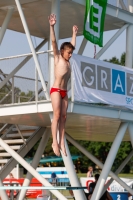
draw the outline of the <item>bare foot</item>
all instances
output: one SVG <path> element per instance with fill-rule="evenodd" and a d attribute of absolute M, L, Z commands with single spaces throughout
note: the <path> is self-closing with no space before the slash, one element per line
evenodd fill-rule
<path fill-rule="evenodd" d="M 59 143 L 53 143 L 52 146 L 54 153 L 58 156 L 60 156 L 60 150 L 58 144 Z"/>
<path fill-rule="evenodd" d="M 65 145 L 60 145 L 60 148 L 62 152 L 64 155 L 65 156 L 67 156 L 66 149 L 65 150 Z"/>

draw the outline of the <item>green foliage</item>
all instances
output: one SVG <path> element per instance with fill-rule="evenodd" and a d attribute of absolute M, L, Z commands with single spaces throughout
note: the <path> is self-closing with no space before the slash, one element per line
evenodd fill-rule
<path fill-rule="evenodd" d="M 123 66 L 125 66 L 125 61 L 126 53 L 123 53 L 120 58 L 120 64 Z"/>
<path fill-rule="evenodd" d="M 120 58 L 121 59 L 116 58 L 115 56 L 108 60 L 106 58 L 104 61 L 116 64 L 120 65 L 125 66 L 125 60 L 126 54 L 124 51 L 124 54 L 123 52 Z"/>

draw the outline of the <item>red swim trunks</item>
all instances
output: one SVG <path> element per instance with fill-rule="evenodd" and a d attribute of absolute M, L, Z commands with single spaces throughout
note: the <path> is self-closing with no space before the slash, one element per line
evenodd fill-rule
<path fill-rule="evenodd" d="M 59 88 L 51 88 L 50 93 L 50 94 L 54 92 L 59 92 L 62 98 L 63 99 L 67 94 L 67 90 L 63 90 Z"/>

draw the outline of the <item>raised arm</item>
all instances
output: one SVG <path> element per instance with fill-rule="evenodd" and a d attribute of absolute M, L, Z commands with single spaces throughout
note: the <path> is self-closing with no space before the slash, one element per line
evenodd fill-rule
<path fill-rule="evenodd" d="M 73 29 L 72 40 L 71 38 L 71 43 L 75 48 L 76 44 L 76 37 L 78 29 L 79 28 L 75 25 L 74 24 L 72 31 Z"/>
<path fill-rule="evenodd" d="M 59 53 L 56 39 L 55 35 L 54 26 L 56 23 L 56 15 L 55 14 L 51 14 L 48 18 L 49 19 L 50 29 L 50 35 L 52 43 L 52 44 L 54 55 L 55 56 L 59 55 Z"/>

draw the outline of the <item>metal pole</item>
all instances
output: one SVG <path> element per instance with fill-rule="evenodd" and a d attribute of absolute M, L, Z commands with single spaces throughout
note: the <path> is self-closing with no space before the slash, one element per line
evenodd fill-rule
<path fill-rule="evenodd" d="M 127 10 L 127 8 L 124 2 L 122 1 L 124 0 L 120 0 L 120 4 L 122 8 L 122 9 Z"/>
<path fill-rule="evenodd" d="M 129 161 L 132 157 L 133 155 L 133 150 L 132 150 L 125 160 L 124 160 L 117 170 L 116 170 L 115 174 L 118 175 Z M 115 179 L 111 178 L 106 184 L 104 187 L 103 191 L 101 196 L 102 196 L 109 186 L 113 181 Z"/>
<path fill-rule="evenodd" d="M 35 100 L 37 103 L 38 99 L 38 72 L 36 68 L 35 69 Z"/>
<path fill-rule="evenodd" d="M 29 164 L 18 154 L 12 149 L 11 149 L 9 145 L 7 144 L 0 138 L 0 145 L 18 162 L 37 179 L 45 186 L 49 186 L 52 187 L 52 185 L 45 179 Z M 60 200 L 67 200 L 59 191 L 55 190 L 49 190 Z"/>
<path fill-rule="evenodd" d="M 131 142 L 133 148 L 133 123 L 129 123 L 128 128 Z"/>
<path fill-rule="evenodd" d="M 97 165 L 102 169 L 103 169 L 103 165 L 104 167 L 103 163 L 102 163 L 94 156 L 83 147 L 77 142 L 69 135 L 66 133 L 65 135 L 67 140 L 71 143 L 77 148 L 85 155 Z M 109 175 L 121 185 L 123 186 L 121 187 L 124 187 L 129 193 L 133 194 L 133 190 L 124 182 L 117 176 L 112 172 L 109 172 Z"/>
<path fill-rule="evenodd" d="M 32 162 L 31 165 L 35 170 L 40 160 L 46 146 L 49 138 L 50 136 L 50 129 L 46 129 L 46 130 L 43 135 L 37 150 L 34 157 Z M 33 176 L 31 176 L 33 175 L 29 173 L 31 172 L 28 172 L 24 181 L 23 186 L 29 186 L 31 180 Z M 18 200 L 23 200 L 25 196 L 27 190 L 21 190 L 21 191 L 17 199 Z"/>
<path fill-rule="evenodd" d="M 115 158 L 120 145 L 126 131 L 128 124 L 129 123 L 121 123 L 120 127 L 119 128 L 118 132 L 114 141 L 111 147 L 110 151 L 106 160 L 100 176 L 97 183 L 91 198 L 91 200 L 98 200 L 100 197 L 106 180 L 111 168 Z"/>
<path fill-rule="evenodd" d="M 19 164 L 16 165 L 17 173 L 17 179 L 21 178 L 20 177 L 20 169 L 19 171 L 20 167 L 19 169 Z"/>
<path fill-rule="evenodd" d="M 4 124 L 0 130 L 0 134 L 1 133 L 6 129 L 9 128 L 9 124 Z"/>
<path fill-rule="evenodd" d="M 12 90 L 7 94 L 0 100 L 0 104 L 2 104 L 3 101 L 10 95 L 12 95 Z"/>
<path fill-rule="evenodd" d="M 78 178 L 75 171 L 74 165 L 72 161 L 70 152 L 68 146 L 66 139 L 65 140 L 65 145 L 67 156 L 64 156 L 62 152 L 61 152 L 64 163 L 67 170 L 68 176 L 70 180 L 71 186 L 80 187 L 82 186 L 80 184 Z M 81 200 L 86 200 L 85 194 L 84 194 L 83 190 L 73 190 L 74 196 L 76 200 L 83 199 Z"/>
<path fill-rule="evenodd" d="M 14 77 L 12 77 L 12 105 L 14 102 Z"/>
<path fill-rule="evenodd" d="M 32 40 L 30 36 L 30 34 L 27 24 L 22 8 L 20 3 L 19 0 L 15 0 L 17 6 L 21 19 L 23 25 L 27 38 L 31 51 L 33 55 L 34 60 L 36 68 L 37 68 L 40 79 L 46 96 L 46 99 L 49 99 L 49 94 L 47 90 L 45 82 L 43 76 L 38 60 L 35 50 L 33 45 Z"/>
<path fill-rule="evenodd" d="M 129 12 L 133 13 L 133 1 L 131 0 L 127 0 L 127 4 Z"/>
<path fill-rule="evenodd" d="M 95 188 L 91 198 L 91 200 L 98 200 L 100 198 L 102 191 L 104 187 L 105 182 L 107 178 L 113 163 L 118 150 L 125 133 L 128 125 L 128 123 L 121 123 L 120 127 L 119 128 L 118 132 L 114 141 L 111 147 L 110 151 L 103 167 L 102 171 Z"/>
<path fill-rule="evenodd" d="M 130 24 L 125 24 L 122 28 L 118 30 L 115 34 L 104 46 L 101 50 L 97 53 L 95 58 L 98 59 L 102 56 L 102 55 L 112 44 L 122 33 L 129 25 Z"/>
<path fill-rule="evenodd" d="M 1 190 L 0 192 L 0 196 L 2 200 L 9 200 L 5 190 Z M 0 178 L 0 187 L 2 187 L 3 186 L 4 188 L 2 181 L 1 180 Z"/>
<path fill-rule="evenodd" d="M 7 28 L 10 20 L 13 13 L 14 9 L 13 7 L 9 7 L 8 10 L 6 17 L 1 27 L 0 32 L 0 45 L 2 41 L 5 34 Z"/>
<path fill-rule="evenodd" d="M 127 28 L 126 35 L 126 57 L 125 66 L 131 68 L 133 67 L 132 65 L 133 61 L 132 63 L 133 48 L 133 36 L 132 38 L 133 34 L 133 25 L 131 25 Z"/>
<path fill-rule="evenodd" d="M 24 143 L 25 145 L 26 143 L 26 142 L 20 130 L 18 125 L 15 125 L 18 132 Z"/>
<path fill-rule="evenodd" d="M 0 83 L 0 89 L 15 75 L 28 61 L 33 57 L 31 56 L 27 56 L 13 71 L 1 82 Z M 48 40 L 43 40 L 38 46 L 38 48 L 37 46 L 35 50 L 38 51 L 43 45 L 44 47 L 44 45 L 47 41 Z"/>
<path fill-rule="evenodd" d="M 83 39 L 78 52 L 79 55 L 82 55 L 86 46 L 87 42 L 87 41 L 84 37 Z"/>
<path fill-rule="evenodd" d="M 133 25 L 131 25 L 127 28 L 126 35 L 126 57 L 125 66 L 131 68 L 133 67 L 133 36 L 132 38 L 133 34 Z M 128 0 L 127 2 L 128 4 L 128 8 L 129 12 L 133 13 L 133 2 L 132 0 Z"/>
<path fill-rule="evenodd" d="M 56 16 L 56 20 L 57 20 L 55 25 L 54 27 L 56 40 L 57 42 L 57 46 L 58 44 L 59 36 L 59 32 L 60 16 L 60 0 L 52 0 L 51 5 L 51 13 L 54 13 Z M 53 52 L 52 52 L 50 53 L 49 54 L 49 75 L 48 88 L 49 90 L 52 86 L 54 81 L 54 59 Z M 48 46 L 49 50 L 53 50 L 52 49 L 51 39 L 49 35 L 49 43 L 48 41 L 49 48 Z"/>

